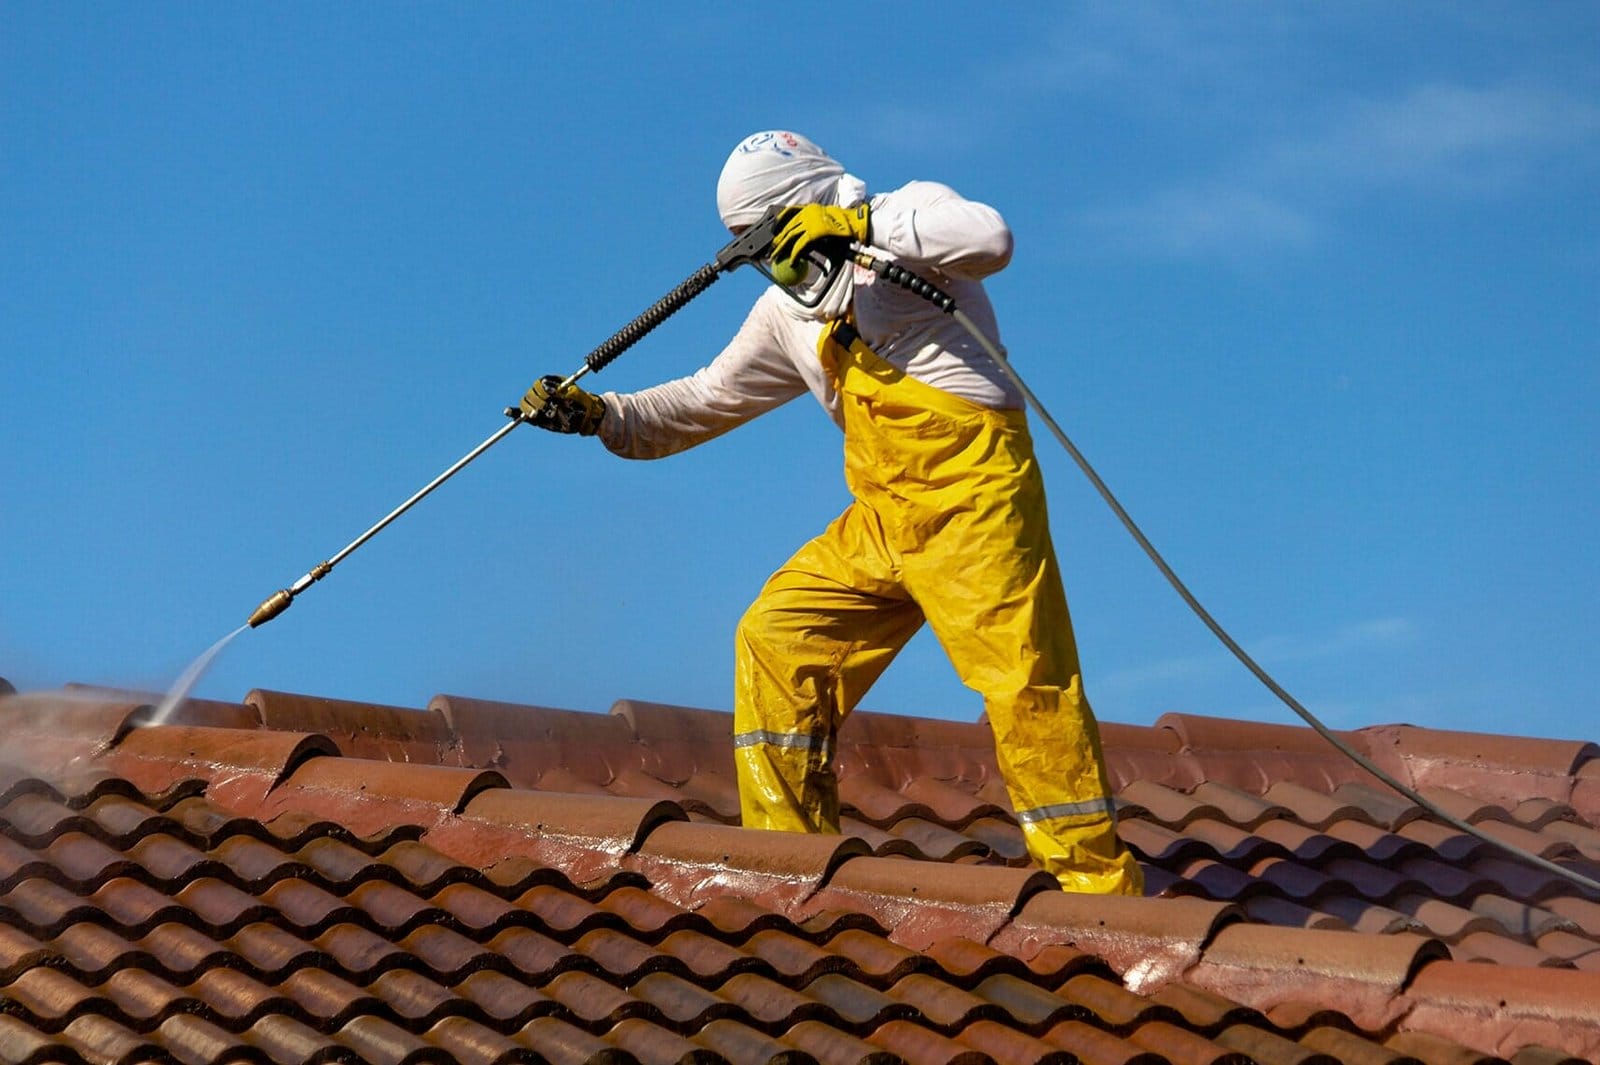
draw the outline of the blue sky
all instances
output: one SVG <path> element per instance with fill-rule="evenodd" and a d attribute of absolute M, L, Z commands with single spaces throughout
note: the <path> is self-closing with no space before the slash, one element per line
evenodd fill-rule
<path fill-rule="evenodd" d="M 929 177 L 1000 208 L 1017 234 L 1016 258 L 989 286 L 1013 361 L 1209 609 L 1294 693 L 1337 728 L 1389 722 L 1595 740 L 1600 568 L 1600 199 L 1600 8 L 1583 4 L 1043 5 L 813 5 L 769 14 L 730 5 L 10 5 L 0 9 L 0 674 L 24 690 L 78 682 L 161 690 L 262 600 L 338 550 L 492 431 L 535 376 L 575 369 L 584 354 L 712 256 L 724 241 L 712 193 L 723 158 L 746 132 L 779 126 L 805 132 L 878 190 Z M 728 709 L 733 625 L 768 573 L 845 506 L 838 431 L 805 397 L 721 440 L 660 463 L 624 462 L 591 442 L 520 429 L 216 661 L 196 694 L 235 701 L 258 687 L 418 708 L 437 692 L 600 711 L 622 697 Z M 1168 710 L 1292 721 L 1184 609 L 1063 454 L 1038 433 L 1090 696 L 1103 719 L 1146 724 Z M 724 279 L 593 381 L 624 392 L 695 370 L 731 336 L 762 281 L 748 270 Z M 866 709 L 970 719 L 981 709 L 924 633 L 866 699 Z"/>

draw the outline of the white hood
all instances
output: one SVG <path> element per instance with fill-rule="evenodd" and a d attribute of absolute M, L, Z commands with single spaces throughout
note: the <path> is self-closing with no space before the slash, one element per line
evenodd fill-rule
<path fill-rule="evenodd" d="M 853 208 L 866 201 L 867 186 L 806 137 L 789 131 L 764 131 L 749 136 L 736 147 L 723 167 L 717 186 L 718 211 L 725 225 L 731 228 L 755 224 L 772 205 L 818 204 Z M 843 316 L 853 296 L 852 270 L 840 270 L 826 293 L 819 292 L 820 276 L 800 288 L 807 298 L 821 297 L 817 306 L 808 309 L 790 301 L 787 308 L 798 317 L 826 320 Z"/>
<path fill-rule="evenodd" d="M 757 222 L 768 207 L 777 204 L 817 204 L 853 207 L 866 201 L 866 185 L 861 180 L 845 172 L 843 167 L 807 138 L 789 131 L 767 131 L 750 135 L 735 148 L 723 168 L 717 184 L 717 206 L 722 220 L 727 227 L 746 226 Z"/>

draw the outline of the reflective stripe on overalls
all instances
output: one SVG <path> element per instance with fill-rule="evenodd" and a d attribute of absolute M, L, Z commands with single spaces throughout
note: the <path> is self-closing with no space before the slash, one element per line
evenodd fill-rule
<path fill-rule="evenodd" d="M 825 331 L 818 352 L 837 385 L 844 417 L 846 478 L 855 500 L 821 535 L 804 546 L 771 578 L 741 621 L 736 639 L 735 754 L 745 826 L 832 833 L 840 827 L 833 740 L 840 723 L 926 619 L 964 683 L 983 696 L 1000 767 L 1031 855 L 1070 891 L 1137 894 L 1143 890 L 1138 865 L 1118 841 L 1096 724 L 1082 690 L 1071 623 L 1049 534 L 1044 493 L 1023 411 L 992 411 L 910 378 L 874 354 L 845 321 Z"/>

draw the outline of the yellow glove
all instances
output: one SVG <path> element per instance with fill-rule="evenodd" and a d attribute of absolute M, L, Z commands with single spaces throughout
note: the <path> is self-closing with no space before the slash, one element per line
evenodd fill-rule
<path fill-rule="evenodd" d="M 798 271 L 800 257 L 817 242 L 832 240 L 850 240 L 867 243 L 869 228 L 869 210 L 866 204 L 849 208 L 811 204 L 787 209 L 782 221 L 784 227 L 774 240 L 772 259 L 775 263 L 788 262 L 791 270 Z"/>
<path fill-rule="evenodd" d="M 524 416 L 535 425 L 555 432 L 591 436 L 597 433 L 608 408 L 601 399 L 573 385 L 560 389 L 563 378 L 555 375 L 541 377 L 527 392 L 520 403 Z"/>

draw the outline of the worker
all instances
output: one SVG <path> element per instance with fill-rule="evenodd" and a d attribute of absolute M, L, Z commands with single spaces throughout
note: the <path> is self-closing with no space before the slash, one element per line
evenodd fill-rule
<path fill-rule="evenodd" d="M 805 273 L 798 285 L 817 305 L 807 308 L 774 285 L 762 294 L 725 350 L 694 374 L 631 394 L 592 395 L 551 375 L 533 385 L 522 405 L 535 423 L 558 432 L 597 435 L 610 451 L 627 458 L 658 459 L 706 442 L 808 391 L 843 430 L 846 477 L 854 502 L 772 576 L 738 625 L 735 642 L 734 751 L 744 826 L 802 832 L 839 832 L 835 740 L 840 724 L 926 620 L 966 685 L 982 695 L 1002 773 L 1029 853 L 1069 891 L 1141 895 L 1142 871 L 1120 842 L 1095 719 L 1084 694 L 1074 636 L 1048 527 L 1044 491 L 1018 389 L 961 325 L 926 301 L 858 267 L 845 267 L 831 280 L 805 253 L 852 240 L 938 284 L 997 343 L 999 331 L 981 280 L 1008 265 L 1012 236 L 999 212 L 935 182 L 916 181 L 877 195 L 809 140 L 791 131 L 768 131 L 749 136 L 731 153 L 717 183 L 718 210 L 727 229 L 738 235 L 776 204 L 790 209 L 774 246 L 778 259 Z"/>

